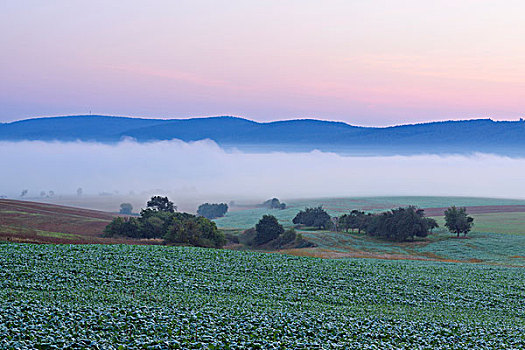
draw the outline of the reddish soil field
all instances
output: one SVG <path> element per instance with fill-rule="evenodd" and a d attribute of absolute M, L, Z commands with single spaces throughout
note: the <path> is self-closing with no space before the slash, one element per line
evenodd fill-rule
<path fill-rule="evenodd" d="M 499 205 L 497 206 L 467 206 L 467 213 L 472 214 L 480 214 L 497 213 L 520 212 L 525 212 L 525 205 Z M 429 217 L 436 216 L 444 216 L 444 211 L 448 208 L 443 207 L 443 208 L 424 208 L 425 216 Z"/>
<path fill-rule="evenodd" d="M 101 236 L 106 225 L 113 219 L 114 215 L 106 212 L 24 201 L 0 199 L 0 241 L 7 241 L 33 243 L 85 244 L 155 244 L 159 242 L 148 240 L 137 240 L 121 238 L 105 238 Z"/>

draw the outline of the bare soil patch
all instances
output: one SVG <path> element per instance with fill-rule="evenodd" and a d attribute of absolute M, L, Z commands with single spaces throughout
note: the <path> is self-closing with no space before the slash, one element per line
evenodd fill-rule
<path fill-rule="evenodd" d="M 401 254 L 392 254 L 380 252 L 371 252 L 359 250 L 344 252 L 320 248 L 308 248 L 304 249 L 286 249 L 280 250 L 277 252 L 298 256 L 303 256 L 329 259 L 348 258 L 366 258 L 390 260 L 418 260 L 441 261 L 459 262 L 460 261 L 444 259 L 434 254 L 420 254 L 423 256 L 417 256 Z"/>

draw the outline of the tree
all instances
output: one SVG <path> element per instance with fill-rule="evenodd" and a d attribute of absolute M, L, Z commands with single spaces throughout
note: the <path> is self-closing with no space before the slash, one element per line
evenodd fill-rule
<path fill-rule="evenodd" d="M 211 219 L 222 217 L 225 215 L 228 210 L 228 205 L 224 203 L 216 204 L 204 203 L 198 207 L 197 214 L 206 218 Z"/>
<path fill-rule="evenodd" d="M 266 243 L 275 239 L 284 232 L 283 226 L 279 224 L 275 216 L 271 215 L 264 215 L 256 225 L 255 227 L 257 234 L 254 241 L 255 245 L 261 245 Z"/>
<path fill-rule="evenodd" d="M 154 196 L 153 196 L 150 201 L 147 202 L 147 208 L 149 208 L 156 211 L 160 211 L 174 213 L 177 209 L 176 205 L 175 207 L 173 203 L 174 202 L 169 201 L 168 197 Z"/>
<path fill-rule="evenodd" d="M 451 233 L 456 233 L 458 238 L 461 232 L 465 237 L 472 227 L 474 219 L 467 215 L 466 209 L 465 207 L 457 208 L 454 206 L 452 206 L 444 212 L 446 221 L 445 225 Z"/>
<path fill-rule="evenodd" d="M 120 208 L 119 214 L 125 214 L 129 215 L 132 214 L 133 207 L 132 204 L 128 203 L 121 203 Z"/>
<path fill-rule="evenodd" d="M 329 225 L 330 221 L 330 217 L 326 211 L 321 206 L 314 208 L 305 208 L 305 210 L 300 212 L 294 217 L 293 222 L 295 224 L 302 224 L 304 225 L 319 228 L 317 229 L 325 228 Z"/>

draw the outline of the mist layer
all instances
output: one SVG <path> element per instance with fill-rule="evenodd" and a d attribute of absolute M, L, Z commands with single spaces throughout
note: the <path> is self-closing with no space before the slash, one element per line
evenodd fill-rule
<path fill-rule="evenodd" d="M 0 156 L 2 167 L 0 174 L 0 196 L 19 197 L 22 191 L 27 190 L 26 196 L 33 197 L 52 191 L 53 195 L 76 195 L 81 188 L 82 195 L 121 194 L 169 194 L 176 200 L 258 200 L 276 196 L 280 198 L 301 198 L 343 196 L 407 195 L 462 196 L 525 198 L 525 159 L 504 157 L 487 154 L 449 156 L 431 155 L 374 157 L 356 157 L 316 151 L 305 153 L 245 153 L 238 151 L 226 151 L 210 140 L 188 143 L 176 140 L 150 143 L 143 143 L 127 140 L 114 145 L 78 142 L 0 142 Z"/>

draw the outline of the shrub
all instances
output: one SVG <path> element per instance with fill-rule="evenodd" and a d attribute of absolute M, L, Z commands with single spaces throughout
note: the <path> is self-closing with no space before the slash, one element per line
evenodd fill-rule
<path fill-rule="evenodd" d="M 195 246 L 221 248 L 226 242 L 224 234 L 218 230 L 215 223 L 203 217 L 199 217 L 193 216 L 184 218 L 179 215 L 174 217 L 164 237 L 166 243 L 173 244 L 185 244 Z"/>
<path fill-rule="evenodd" d="M 282 234 L 281 241 L 282 245 L 287 244 L 292 242 L 295 241 L 296 237 L 297 237 L 296 232 L 294 228 L 290 228 L 292 229 L 287 230 Z"/>
<path fill-rule="evenodd" d="M 274 216 L 270 215 L 264 215 L 256 225 L 255 229 L 256 229 L 257 234 L 255 238 L 255 245 L 260 245 L 264 244 L 275 239 L 284 232 L 283 226 L 279 224 L 277 220 Z"/>
<path fill-rule="evenodd" d="M 248 246 L 252 246 L 255 245 L 255 239 L 257 235 L 257 232 L 255 228 L 251 228 L 244 231 L 243 232 L 239 237 L 239 242 L 244 245 Z"/>

